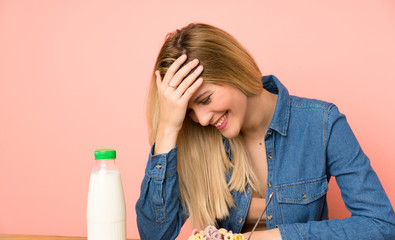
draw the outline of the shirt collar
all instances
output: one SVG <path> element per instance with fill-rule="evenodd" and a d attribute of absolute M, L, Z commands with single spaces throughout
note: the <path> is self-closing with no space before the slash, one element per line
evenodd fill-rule
<path fill-rule="evenodd" d="M 278 94 L 275 110 L 273 117 L 269 126 L 269 129 L 276 131 L 285 137 L 287 134 L 288 127 L 290 112 L 290 97 L 288 91 L 285 87 L 274 75 L 262 76 L 262 83 L 264 88 L 271 93 Z"/>

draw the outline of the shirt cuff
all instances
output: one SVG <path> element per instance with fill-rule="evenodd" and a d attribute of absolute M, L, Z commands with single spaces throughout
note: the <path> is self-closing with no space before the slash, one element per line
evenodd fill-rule
<path fill-rule="evenodd" d="M 173 148 L 168 152 L 154 155 L 155 142 L 151 145 L 151 150 L 150 150 L 148 162 L 146 168 L 146 175 L 152 178 L 158 178 L 162 179 L 175 175 L 177 172 L 177 146 Z"/>

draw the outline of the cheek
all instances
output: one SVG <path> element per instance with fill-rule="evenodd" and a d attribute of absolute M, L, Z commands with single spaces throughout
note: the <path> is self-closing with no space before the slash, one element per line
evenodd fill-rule
<path fill-rule="evenodd" d="M 240 99 L 226 99 L 226 100 L 221 102 L 221 104 L 219 104 L 218 108 L 223 111 L 230 111 L 234 113 L 238 113 L 240 110 L 240 106 L 243 104 L 238 100 Z"/>
<path fill-rule="evenodd" d="M 217 112 L 219 113 L 224 111 L 228 111 L 232 109 L 232 100 L 229 98 L 217 98 L 212 100 L 210 107 L 212 111 Z"/>

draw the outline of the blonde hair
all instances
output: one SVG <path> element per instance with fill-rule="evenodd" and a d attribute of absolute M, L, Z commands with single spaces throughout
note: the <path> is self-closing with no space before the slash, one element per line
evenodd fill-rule
<path fill-rule="evenodd" d="M 217 220 L 225 218 L 229 215 L 229 208 L 235 206 L 231 194 L 232 190 L 243 192 L 249 183 L 255 191 L 259 191 L 257 178 L 250 163 L 250 159 L 247 152 L 241 135 L 229 140 L 232 153 L 232 160 L 230 161 L 225 151 L 221 133 L 212 126 L 204 127 L 194 122 L 187 115 L 179 133 L 177 141 L 178 150 L 177 155 L 177 168 L 179 176 L 179 197 L 186 211 L 189 215 L 193 226 L 202 228 L 208 225 L 216 225 Z M 240 90 L 248 97 L 262 92 L 261 73 L 253 58 L 233 37 L 224 31 L 210 25 L 194 23 L 168 34 L 156 61 L 152 76 L 147 108 L 150 144 L 155 141 L 159 119 L 159 110 L 158 93 L 155 81 L 155 71 L 159 70 L 163 78 L 169 66 L 182 54 L 187 54 L 187 62 L 197 58 L 204 67 L 204 71 L 201 75 L 204 81 L 216 84 L 225 84 L 230 85 Z M 226 180 L 226 173 L 229 173 L 233 171 L 229 184 Z"/>

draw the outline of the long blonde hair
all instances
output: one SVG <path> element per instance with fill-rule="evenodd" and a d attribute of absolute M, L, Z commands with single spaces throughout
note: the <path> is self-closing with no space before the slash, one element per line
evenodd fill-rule
<path fill-rule="evenodd" d="M 220 132 L 212 126 L 205 127 L 193 122 L 187 115 L 177 139 L 178 150 L 177 155 L 177 169 L 179 176 L 179 197 L 192 222 L 192 226 L 202 228 L 208 225 L 216 225 L 216 221 L 229 215 L 229 208 L 235 206 L 231 194 L 232 190 L 243 192 L 248 184 L 258 191 L 258 181 L 253 169 L 241 135 L 229 140 L 232 153 L 232 160 L 230 161 L 225 151 L 222 137 Z M 150 144 L 155 141 L 159 119 L 159 111 L 158 92 L 155 81 L 155 71 L 159 69 L 162 80 L 169 66 L 182 54 L 187 54 L 187 62 L 197 58 L 204 67 L 204 71 L 201 75 L 204 81 L 216 84 L 225 84 L 230 85 L 240 90 L 248 97 L 262 92 L 261 73 L 253 58 L 233 37 L 224 31 L 210 25 L 194 23 L 168 34 L 156 61 L 152 76 L 147 108 Z M 230 180 L 227 184 L 226 175 L 232 170 L 232 175 Z"/>

